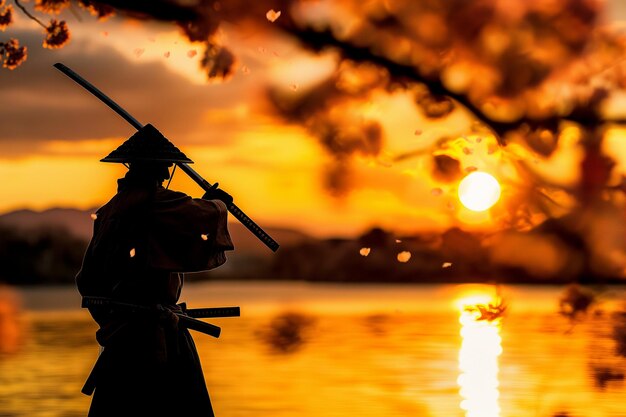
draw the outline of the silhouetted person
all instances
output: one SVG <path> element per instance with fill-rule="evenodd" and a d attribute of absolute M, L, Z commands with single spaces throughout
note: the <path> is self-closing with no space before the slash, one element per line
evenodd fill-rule
<path fill-rule="evenodd" d="M 147 125 L 101 161 L 126 163 L 130 170 L 118 183 L 118 193 L 96 213 L 93 236 L 85 254 L 81 270 L 75 278 L 81 296 L 104 297 L 114 301 L 150 307 L 146 312 L 131 312 L 113 305 L 88 308 L 99 327 L 95 337 L 103 349 L 82 391 L 88 395 L 93 394 L 89 417 L 150 416 L 214 416 L 196 348 L 188 330 L 179 325 L 174 311 L 182 309 L 177 304 L 183 284 L 183 273 L 207 270 L 218 267 L 226 261 L 225 251 L 234 249 L 227 227 L 227 204 L 233 199 L 217 187 L 199 199 L 163 187 L 163 182 L 170 178 L 169 168 L 178 162 L 192 163 L 188 158 L 151 125 Z"/>

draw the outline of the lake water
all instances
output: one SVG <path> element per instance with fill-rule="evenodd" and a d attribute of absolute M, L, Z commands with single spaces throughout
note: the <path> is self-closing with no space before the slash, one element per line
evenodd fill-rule
<path fill-rule="evenodd" d="M 625 358 L 615 355 L 611 312 L 621 307 L 626 291 L 611 287 L 584 319 L 573 322 L 557 312 L 564 287 L 501 286 L 498 290 L 508 306 L 502 318 L 493 321 L 478 320 L 463 310 L 462 304 L 494 297 L 496 288 L 486 285 L 344 285 L 277 282 L 205 282 L 186 285 L 182 298 L 191 307 L 240 305 L 242 317 L 208 320 L 222 328 L 220 339 L 193 332 L 217 417 L 389 417 L 393 416 L 474 417 L 570 416 L 589 417 L 626 416 Z M 96 329 L 73 287 L 13 289 L 21 304 L 17 328 L 4 322 L 0 355 L 0 417 L 22 417 L 85 416 L 91 399 L 79 392 L 99 352 L 93 335 Z"/>

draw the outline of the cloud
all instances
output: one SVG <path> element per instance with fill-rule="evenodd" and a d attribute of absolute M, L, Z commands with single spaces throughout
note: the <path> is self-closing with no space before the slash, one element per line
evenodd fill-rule
<path fill-rule="evenodd" d="M 13 31 L 11 35 L 20 39 L 20 43 L 28 46 L 29 60 L 15 71 L 1 70 L 0 82 L 0 153 L 9 154 L 32 151 L 43 142 L 53 140 L 68 140 L 101 139 L 117 137 L 121 140 L 130 136 L 134 130 L 129 124 L 93 96 L 53 67 L 54 62 L 62 62 L 99 88 L 143 124 L 152 123 L 178 145 L 200 129 L 207 131 L 206 113 L 226 107 L 235 107 L 247 98 L 238 93 L 244 88 L 237 84 L 216 84 L 198 85 L 171 71 L 162 63 L 155 61 L 132 61 L 113 48 L 85 39 L 76 39 L 62 50 L 51 51 L 41 48 L 41 34 L 34 30 Z M 217 144 L 224 140 L 224 131 L 218 127 L 207 132 L 202 140 L 208 145 Z M 9 148 L 12 152 L 1 152 Z"/>

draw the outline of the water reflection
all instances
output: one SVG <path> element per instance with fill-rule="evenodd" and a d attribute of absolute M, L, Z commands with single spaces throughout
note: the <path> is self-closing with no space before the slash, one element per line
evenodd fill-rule
<path fill-rule="evenodd" d="M 349 286 L 325 285 L 305 286 L 288 282 L 259 284 L 237 282 L 189 286 L 186 299 L 196 305 L 242 305 L 245 309 L 241 317 L 210 320 L 223 329 L 220 339 L 193 334 L 217 417 L 470 417 L 624 417 L 625 384 L 618 373 L 626 373 L 626 358 L 616 355 L 615 322 L 608 319 L 626 296 L 626 287 L 615 288 L 615 298 L 606 300 L 605 316 L 590 315 L 566 335 L 570 320 L 558 312 L 562 287 L 501 287 L 508 304 L 505 315 L 492 286 Z M 28 326 L 17 354 L 0 357 L 0 416 L 23 417 L 84 417 L 91 398 L 79 393 L 99 351 L 93 334 L 97 329 L 88 313 L 75 305 L 75 288 L 38 290 L 21 290 L 23 324 Z M 466 298 L 471 291 L 492 296 Z M 51 303 L 43 310 L 42 302 Z M 270 294 L 277 299 L 263 298 Z"/>
<path fill-rule="evenodd" d="M 607 366 L 596 366 L 592 368 L 592 375 L 596 384 L 599 389 L 605 389 L 610 381 L 624 381 L 624 373 L 620 371 Z"/>
<path fill-rule="evenodd" d="M 373 337 L 384 337 L 387 333 L 387 327 L 389 323 L 390 319 L 389 315 L 383 314 L 373 314 L 365 317 L 364 320 L 367 329 L 371 332 Z"/>
<path fill-rule="evenodd" d="M 19 349 L 22 338 L 22 326 L 20 322 L 20 304 L 18 296 L 9 286 L 0 283 L 0 355 L 16 353 Z"/>
<path fill-rule="evenodd" d="M 505 311 L 496 307 L 501 304 L 489 300 L 479 303 L 472 297 L 463 301 L 459 321 L 462 327 L 460 333 L 462 340 L 459 355 L 459 368 L 461 372 L 457 380 L 460 390 L 460 394 L 463 399 L 460 404 L 467 417 L 500 417 L 499 399 L 498 358 L 502 352 L 500 332 L 501 316 L 497 311 Z"/>
<path fill-rule="evenodd" d="M 314 322 L 314 318 L 308 315 L 297 312 L 288 311 L 275 316 L 266 327 L 257 332 L 257 336 L 268 345 L 274 353 L 281 353 L 285 354 L 294 352 L 301 348 L 307 341 L 309 332 Z"/>

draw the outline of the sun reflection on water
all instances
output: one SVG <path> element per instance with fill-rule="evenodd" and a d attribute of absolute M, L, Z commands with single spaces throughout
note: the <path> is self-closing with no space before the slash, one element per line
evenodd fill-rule
<path fill-rule="evenodd" d="M 499 401 L 498 358 L 502 352 L 500 331 L 501 321 L 499 316 L 486 318 L 481 314 L 485 308 L 490 308 L 497 305 L 497 300 L 487 295 L 462 298 L 457 305 L 460 309 L 460 316 L 459 321 L 461 325 L 460 333 L 462 340 L 459 355 L 459 364 L 460 374 L 457 381 L 462 399 L 460 406 L 464 411 L 467 417 L 500 417 Z"/>

